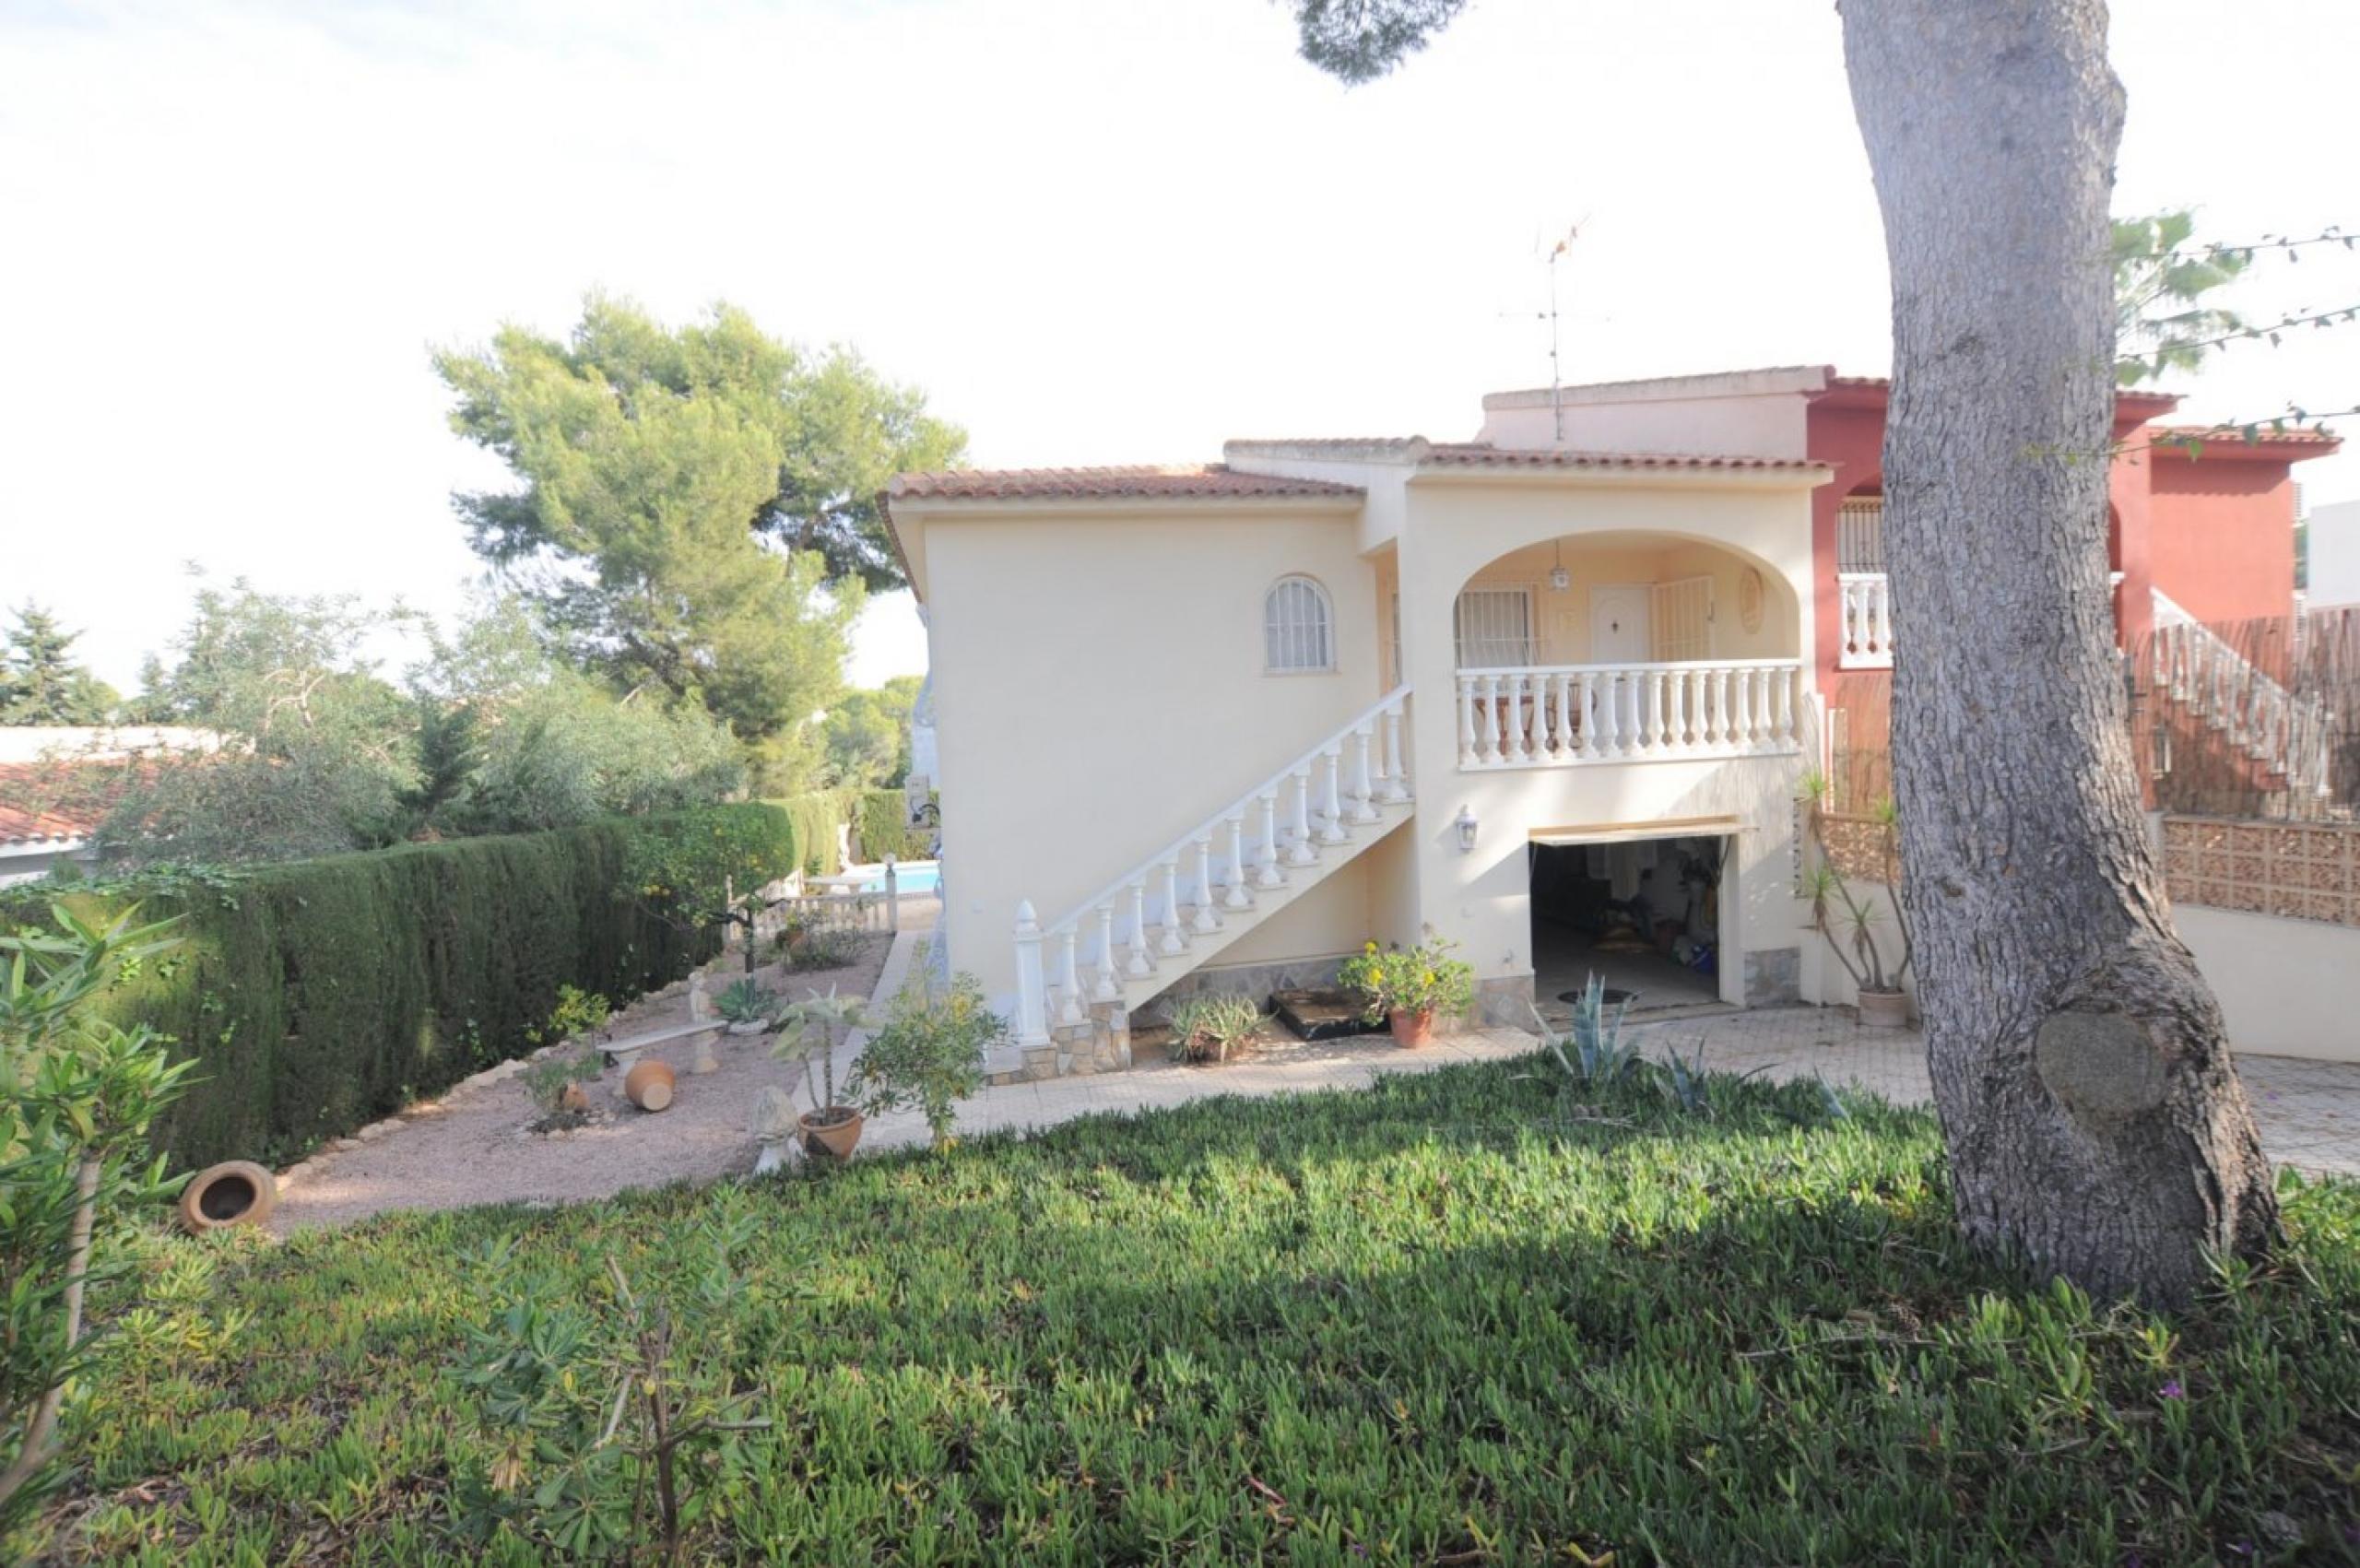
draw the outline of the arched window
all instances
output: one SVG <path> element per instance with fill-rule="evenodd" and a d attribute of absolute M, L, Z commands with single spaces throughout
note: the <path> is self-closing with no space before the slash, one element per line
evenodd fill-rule
<path fill-rule="evenodd" d="M 1324 672 L 1335 669 L 1331 608 L 1327 593 L 1315 580 L 1300 575 L 1281 578 L 1268 590 L 1265 601 L 1266 671 L 1272 673 Z"/>

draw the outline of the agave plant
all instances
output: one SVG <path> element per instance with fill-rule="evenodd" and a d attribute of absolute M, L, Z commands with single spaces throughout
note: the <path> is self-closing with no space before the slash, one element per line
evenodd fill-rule
<path fill-rule="evenodd" d="M 1543 1027 L 1540 1032 L 1549 1050 L 1569 1079 L 1579 1085 L 1589 1086 L 1613 1082 L 1638 1071 L 1646 1061 L 1635 1043 L 1625 1043 L 1622 1036 L 1629 1001 L 1607 1004 L 1603 983 L 1594 973 L 1589 976 L 1574 1008 L 1570 1031 L 1559 1035 Z"/>

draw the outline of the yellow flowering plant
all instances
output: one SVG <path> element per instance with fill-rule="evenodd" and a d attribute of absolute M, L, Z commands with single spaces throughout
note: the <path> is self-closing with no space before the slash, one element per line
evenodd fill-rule
<path fill-rule="evenodd" d="M 1428 932 L 1425 941 L 1408 949 L 1396 945 L 1381 949 L 1374 939 L 1339 966 L 1339 984 L 1360 995 L 1366 1002 L 1364 1017 L 1373 1023 L 1396 1011 L 1413 1013 L 1431 1011 L 1446 1016 L 1466 1011 L 1473 1001 L 1473 966 L 1453 956 L 1457 944 Z"/>

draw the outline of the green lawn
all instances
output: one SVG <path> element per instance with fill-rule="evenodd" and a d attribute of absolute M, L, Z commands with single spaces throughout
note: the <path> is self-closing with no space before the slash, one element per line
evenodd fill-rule
<path fill-rule="evenodd" d="M 700 1462 L 690 1506 L 695 1561 L 1316 1563 L 1645 1563 L 2360 1562 L 2360 1187 L 2288 1187 L 2292 1251 L 2273 1273 L 2224 1279 L 2215 1300 L 2175 1324 L 2013 1280 L 1955 1245 L 1932 1121 L 1804 1086 L 1715 1083 L 1710 1114 L 1679 1111 L 1646 1084 L 1564 1097 L 1537 1063 L 1451 1069 L 1310 1098 L 1231 1102 L 872 1161 L 833 1174 L 539 1212 L 513 1208 L 404 1219 L 292 1242 L 163 1246 L 148 1305 L 126 1321 L 133 1364 L 81 1408 L 71 1436 L 87 1464 L 53 1508 L 45 1551 L 61 1562 L 559 1562 L 562 1507 L 535 1505 L 551 1455 L 488 1484 L 502 1438 L 453 1368 L 523 1286 L 557 1304 L 539 1332 L 560 1348 L 578 1312 L 612 1323 L 611 1256 L 641 1292 L 671 1301 L 686 1350 L 768 1422 Z M 602 1417 L 609 1385 L 586 1376 L 572 1393 Z"/>

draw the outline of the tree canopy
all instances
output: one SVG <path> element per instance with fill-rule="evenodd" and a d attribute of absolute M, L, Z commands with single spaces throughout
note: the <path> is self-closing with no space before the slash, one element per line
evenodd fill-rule
<path fill-rule="evenodd" d="M 892 677 L 879 689 L 847 691 L 830 711 L 824 725 L 828 783 L 832 786 L 898 787 L 906 780 L 911 761 L 910 722 L 924 681 L 917 676 Z"/>
<path fill-rule="evenodd" d="M 628 691 L 653 683 L 675 697 L 695 697 L 750 741 L 761 742 L 805 724 L 835 698 L 849 629 L 867 590 L 901 583 L 877 498 L 895 470 L 952 464 L 964 448 L 962 431 L 926 414 L 920 394 L 885 382 L 846 348 L 816 356 L 766 336 L 743 311 L 721 304 L 700 323 L 670 330 L 631 303 L 594 295 L 565 341 L 511 325 L 481 349 L 440 351 L 434 365 L 458 397 L 452 427 L 510 465 L 519 488 L 455 497 L 476 550 L 516 584 L 568 654 Z"/>
<path fill-rule="evenodd" d="M 2222 336 L 2243 329 L 2244 320 L 2234 312 L 2203 302 L 2205 296 L 2237 280 L 2250 265 L 2251 253 L 2220 247 L 2193 245 L 2194 214 L 2185 209 L 2113 220 L 2112 254 L 2115 280 L 2118 383 L 2130 387 L 2173 371 L 2192 371 Z"/>
<path fill-rule="evenodd" d="M 218 862 L 289 858 L 434 837 L 565 827 L 605 815 L 664 811 L 717 801 L 741 789 L 746 774 L 744 748 L 697 702 L 650 690 L 621 699 L 545 648 L 526 607 L 513 600 L 490 602 L 446 634 L 419 615 L 366 610 L 351 598 L 265 595 L 242 581 L 199 589 L 195 611 L 167 660 L 151 661 L 142 716 L 215 731 L 218 749 L 149 756 L 125 789 L 116 769 L 82 768 L 82 784 L 113 803 L 100 836 L 108 851 L 133 858 Z M 399 635 L 423 639 L 427 651 L 397 683 L 380 673 L 373 654 Z"/>

